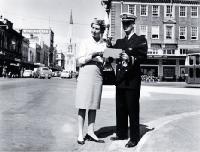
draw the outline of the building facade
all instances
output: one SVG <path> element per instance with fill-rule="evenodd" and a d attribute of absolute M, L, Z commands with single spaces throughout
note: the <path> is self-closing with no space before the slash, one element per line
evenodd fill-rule
<path fill-rule="evenodd" d="M 34 68 L 34 64 L 33 59 L 31 61 L 30 59 L 34 57 L 31 57 L 31 53 L 29 47 L 29 39 L 25 38 L 23 38 L 22 43 L 21 49 L 22 55 L 21 66 L 22 70 L 21 68 L 22 72 L 24 69 L 32 69 Z"/>
<path fill-rule="evenodd" d="M 69 71 L 76 72 L 76 54 L 77 48 L 76 43 L 69 43 L 67 46 L 67 50 L 64 54 L 65 58 L 65 70 Z"/>
<path fill-rule="evenodd" d="M 118 38 L 122 38 L 124 35 L 121 22 L 119 15 L 123 12 L 130 12 L 137 16 L 135 27 L 135 33 L 139 35 L 143 35 L 147 38 L 148 46 L 148 59 L 145 63 L 141 65 L 143 75 L 150 76 L 158 77 L 162 80 L 180 80 L 184 78 L 185 69 L 184 68 L 186 54 L 188 50 L 193 49 L 200 49 L 200 34 L 199 30 L 200 24 L 200 1 L 196 0 L 112 0 L 111 11 L 110 15 L 111 33 L 112 39 L 114 43 Z"/>
<path fill-rule="evenodd" d="M 54 32 L 50 29 L 22 29 L 22 32 L 23 36 L 30 39 L 32 36 L 37 37 L 38 37 L 38 41 L 37 43 L 41 46 L 42 50 L 44 48 L 46 50 L 48 46 L 48 62 L 47 66 L 48 66 L 52 69 L 56 68 L 55 67 L 56 62 L 55 57 L 56 55 L 54 47 Z M 43 52 L 45 53 L 41 56 L 46 56 L 46 51 Z M 44 63 L 45 65 L 47 64 L 45 63 Z M 41 54 L 43 53 L 42 51 Z"/>
<path fill-rule="evenodd" d="M 56 58 L 56 65 L 60 67 L 62 68 L 60 69 L 64 69 L 65 67 L 64 68 L 65 64 L 65 57 L 63 53 L 57 53 Z"/>
<path fill-rule="evenodd" d="M 19 33 L 13 29 L 13 23 L 7 19 L 2 19 L 1 17 L 0 22 L 0 73 L 4 67 L 6 70 L 7 75 L 14 77 L 19 77 L 20 75 L 21 68 L 22 54 L 21 50 L 22 42 L 23 38 L 22 33 Z"/>

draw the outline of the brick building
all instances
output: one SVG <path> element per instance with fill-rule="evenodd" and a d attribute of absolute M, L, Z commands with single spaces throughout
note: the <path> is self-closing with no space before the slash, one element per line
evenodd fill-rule
<path fill-rule="evenodd" d="M 184 77 L 184 67 L 185 59 L 187 51 L 194 48 L 200 50 L 200 35 L 199 31 L 200 23 L 200 0 L 112 0 L 111 7 L 110 19 L 111 29 L 111 34 L 114 43 L 118 38 L 122 38 L 124 35 L 121 23 L 119 16 L 122 12 L 131 12 L 137 16 L 135 27 L 135 32 L 139 35 L 145 35 L 147 39 L 148 43 L 148 59 L 145 63 L 141 65 L 142 69 L 143 75 L 153 76 L 161 78 L 163 80 L 179 80 Z"/>

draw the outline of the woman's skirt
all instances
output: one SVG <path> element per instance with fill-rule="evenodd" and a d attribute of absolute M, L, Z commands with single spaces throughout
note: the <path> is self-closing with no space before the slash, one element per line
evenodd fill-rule
<path fill-rule="evenodd" d="M 102 85 L 103 81 L 101 68 L 100 68 L 96 65 L 87 65 L 80 67 L 79 74 L 77 81 L 76 95 L 75 104 L 76 108 L 81 109 L 100 109 L 101 96 L 102 92 Z"/>

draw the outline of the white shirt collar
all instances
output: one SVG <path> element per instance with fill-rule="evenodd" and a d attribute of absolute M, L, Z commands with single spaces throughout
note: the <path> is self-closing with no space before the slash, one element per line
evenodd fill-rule
<path fill-rule="evenodd" d="M 134 32 L 132 32 L 128 35 L 128 39 L 130 39 L 131 36 L 134 35 Z"/>

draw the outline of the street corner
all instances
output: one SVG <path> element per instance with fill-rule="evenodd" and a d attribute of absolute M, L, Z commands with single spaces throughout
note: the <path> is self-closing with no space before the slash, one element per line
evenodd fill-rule
<path fill-rule="evenodd" d="M 162 152 L 167 150 L 168 151 L 195 152 L 199 151 L 200 147 L 197 141 L 200 141 L 200 111 L 196 111 L 198 112 L 191 112 L 174 115 L 159 119 L 148 123 L 148 126 L 154 127 L 154 130 L 145 134 L 141 139 L 136 149 L 137 152 L 153 152 L 157 151 L 158 152 L 162 151 Z"/>

